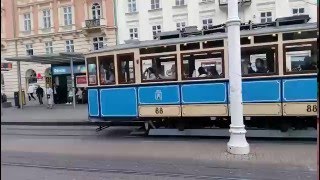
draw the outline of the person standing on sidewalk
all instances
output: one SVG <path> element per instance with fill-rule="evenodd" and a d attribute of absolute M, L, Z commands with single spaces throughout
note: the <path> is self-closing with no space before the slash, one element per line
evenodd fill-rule
<path fill-rule="evenodd" d="M 43 97 L 44 91 L 40 86 L 39 84 L 38 87 L 36 90 L 36 92 L 40 105 L 43 104 L 43 99 L 42 101 Z"/>
<path fill-rule="evenodd" d="M 58 104 L 58 95 L 57 90 L 57 86 L 54 82 L 53 86 L 53 90 L 52 88 L 53 92 L 53 97 L 54 95 L 53 99 L 54 97 L 54 104 Z"/>
<path fill-rule="evenodd" d="M 47 95 L 47 99 L 48 105 L 47 109 L 48 108 L 52 109 L 54 101 L 53 92 L 53 88 L 52 90 L 51 86 L 49 86 L 46 93 Z"/>
<path fill-rule="evenodd" d="M 34 87 L 30 85 L 28 89 L 28 97 L 30 102 L 32 97 L 35 101 L 36 100 L 34 96 L 33 95 L 34 91 Z"/>

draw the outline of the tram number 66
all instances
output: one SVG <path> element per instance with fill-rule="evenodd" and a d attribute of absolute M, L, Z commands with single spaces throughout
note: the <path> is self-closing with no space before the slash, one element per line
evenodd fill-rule
<path fill-rule="evenodd" d="M 161 107 L 157 107 L 155 110 L 155 113 L 158 114 L 163 114 L 163 109 Z"/>
<path fill-rule="evenodd" d="M 307 107 L 306 111 L 309 112 L 317 112 L 317 105 L 307 105 Z"/>

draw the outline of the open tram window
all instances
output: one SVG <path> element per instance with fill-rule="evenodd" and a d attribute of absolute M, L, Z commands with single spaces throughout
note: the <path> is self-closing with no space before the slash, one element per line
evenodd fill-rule
<path fill-rule="evenodd" d="M 132 53 L 128 54 L 121 54 L 117 55 L 118 63 L 118 71 L 119 83 L 122 84 L 126 84 L 133 83 L 135 82 L 134 67 L 134 54 Z"/>
<path fill-rule="evenodd" d="M 286 73 L 315 73 L 317 69 L 317 46 L 316 42 L 310 42 L 308 43 L 302 43 L 288 44 L 284 44 L 284 57 L 285 67 Z"/>
<path fill-rule="evenodd" d="M 98 58 L 99 62 L 100 81 L 100 85 L 104 85 L 113 84 L 115 83 L 115 74 L 114 61 L 114 57 L 113 55 L 109 55 L 107 56 L 101 56 Z"/>
<path fill-rule="evenodd" d="M 93 58 L 87 58 L 87 63 L 88 85 L 97 85 L 97 68 L 96 57 L 91 57 Z"/>
<path fill-rule="evenodd" d="M 162 55 L 164 56 L 146 57 L 141 58 L 142 60 L 141 66 L 142 74 L 142 81 L 168 81 L 177 80 L 176 67 L 176 55 Z"/>
<path fill-rule="evenodd" d="M 257 46 L 255 47 L 246 47 L 241 49 L 242 72 L 243 77 L 244 76 L 255 76 L 268 75 L 272 75 L 276 73 L 277 65 L 277 46 Z"/>
<path fill-rule="evenodd" d="M 182 78 L 185 79 L 196 79 L 209 78 L 211 79 L 216 78 L 220 78 L 224 77 L 223 72 L 223 55 L 222 51 L 215 51 L 213 52 L 200 52 L 194 53 L 182 54 L 183 67 L 182 68 Z"/>

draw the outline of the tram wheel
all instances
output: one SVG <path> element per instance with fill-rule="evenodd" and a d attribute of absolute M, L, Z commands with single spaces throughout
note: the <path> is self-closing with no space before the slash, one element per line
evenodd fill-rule
<path fill-rule="evenodd" d="M 290 126 L 291 125 L 287 122 L 283 122 L 282 124 L 281 122 L 280 128 L 281 132 L 287 132 L 289 130 Z"/>

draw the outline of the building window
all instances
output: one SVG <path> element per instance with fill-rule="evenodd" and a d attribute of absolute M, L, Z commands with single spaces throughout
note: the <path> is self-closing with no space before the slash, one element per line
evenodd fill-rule
<path fill-rule="evenodd" d="M 261 23 L 272 22 L 272 12 L 262 12 L 260 15 Z"/>
<path fill-rule="evenodd" d="M 210 18 L 206 19 L 203 19 L 202 21 L 203 25 L 203 29 L 206 29 L 204 30 L 212 28 L 213 24 L 213 20 Z"/>
<path fill-rule="evenodd" d="M 156 34 L 161 32 L 161 25 L 154 25 L 156 26 L 152 26 L 153 38 L 156 39 Z"/>
<path fill-rule="evenodd" d="M 27 31 L 31 31 L 31 17 L 30 13 L 27 13 L 23 15 L 24 17 L 24 30 Z"/>
<path fill-rule="evenodd" d="M 51 19 L 50 10 L 48 9 L 44 10 L 43 11 L 43 27 L 46 28 L 50 28 L 51 26 Z"/>
<path fill-rule="evenodd" d="M 305 13 L 305 9 L 303 8 L 293 8 L 292 10 L 292 14 L 295 15 L 303 15 Z"/>
<path fill-rule="evenodd" d="M 130 39 L 138 39 L 138 28 L 130 28 L 129 31 L 130 35 Z"/>
<path fill-rule="evenodd" d="M 161 8 L 160 7 L 160 0 L 151 0 L 151 8 L 152 10 L 157 9 Z"/>
<path fill-rule="evenodd" d="M 98 50 L 103 48 L 104 44 L 104 38 L 102 37 L 96 37 L 94 38 L 93 39 L 93 46 L 94 50 Z"/>
<path fill-rule="evenodd" d="M 72 23 L 72 11 L 71 6 L 67 6 L 69 7 L 63 7 L 64 17 L 64 24 L 67 25 L 71 25 Z"/>
<path fill-rule="evenodd" d="M 98 3 L 94 3 L 92 7 L 92 15 L 93 19 L 100 19 L 101 17 L 101 8 L 99 4 Z"/>
<path fill-rule="evenodd" d="M 31 44 L 26 44 L 26 54 L 29 55 L 33 55 L 33 45 Z"/>
<path fill-rule="evenodd" d="M 177 30 L 184 31 L 186 26 L 186 23 L 184 22 L 179 22 L 177 23 L 176 24 Z"/>
<path fill-rule="evenodd" d="M 136 12 L 136 0 L 128 0 L 128 10 L 130 13 L 135 12 Z"/>
<path fill-rule="evenodd" d="M 176 6 L 180 6 L 185 5 L 185 1 L 183 0 L 176 0 L 175 3 Z"/>
<path fill-rule="evenodd" d="M 45 42 L 45 46 L 46 54 L 52 54 L 53 52 L 53 46 L 51 41 L 49 42 Z"/>
<path fill-rule="evenodd" d="M 66 43 L 66 52 L 74 52 L 74 44 L 73 40 L 67 40 Z"/>

